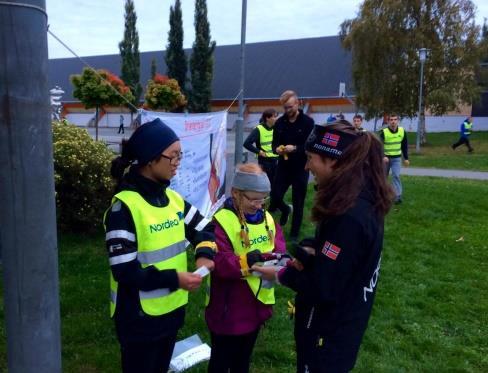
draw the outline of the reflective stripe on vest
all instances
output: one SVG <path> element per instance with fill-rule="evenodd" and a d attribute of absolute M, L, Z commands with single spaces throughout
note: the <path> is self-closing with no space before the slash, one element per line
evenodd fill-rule
<path fill-rule="evenodd" d="M 265 157 L 268 158 L 276 158 L 279 156 L 278 155 L 272 152 L 272 146 L 273 134 L 274 130 L 273 129 L 269 130 L 265 128 L 263 124 L 260 124 L 256 127 L 258 130 L 260 138 L 259 141 L 261 150 L 265 152 Z"/>
<path fill-rule="evenodd" d="M 114 196 L 112 204 L 120 200 L 129 208 L 135 226 L 137 241 L 137 259 L 143 268 L 153 266 L 159 270 L 174 269 L 179 272 L 187 272 L 187 261 L 186 248 L 188 243 L 185 238 L 184 207 L 184 201 L 179 194 L 167 188 L 166 193 L 170 203 L 165 207 L 155 207 L 146 202 L 136 191 L 123 191 Z M 188 292 L 182 289 L 171 292 L 166 287 L 149 291 L 139 291 L 140 304 L 143 311 L 148 315 L 157 316 L 166 314 L 186 304 L 188 300 Z M 113 316 L 116 308 L 117 290 L 117 283 L 111 273 L 110 277 L 111 299 L 111 315 Z"/>
<path fill-rule="evenodd" d="M 398 127 L 398 131 L 396 133 L 392 133 L 388 127 L 383 129 L 384 139 L 384 154 L 387 156 L 401 156 L 401 144 L 404 137 L 405 136 L 405 132 L 403 127 Z"/>
<path fill-rule="evenodd" d="M 466 135 L 470 135 L 471 133 L 472 123 L 471 123 L 467 121 L 466 121 L 462 124 L 464 124 L 464 129 L 463 134 Z"/>
<path fill-rule="evenodd" d="M 222 208 L 213 216 L 224 230 L 231 242 L 235 254 L 239 256 L 257 249 L 263 253 L 272 252 L 274 245 L 269 238 L 265 226 L 265 222 L 258 224 L 247 224 L 249 231 L 249 239 L 251 244 L 249 248 L 245 247 L 240 235 L 240 229 L 241 225 L 235 213 L 228 209 Z M 245 279 L 252 291 L 259 301 L 265 304 L 274 304 L 275 302 L 273 282 L 264 281 L 260 278 L 249 274 Z M 274 220 L 270 214 L 266 211 L 266 218 L 270 229 L 275 236 L 276 230 Z"/>

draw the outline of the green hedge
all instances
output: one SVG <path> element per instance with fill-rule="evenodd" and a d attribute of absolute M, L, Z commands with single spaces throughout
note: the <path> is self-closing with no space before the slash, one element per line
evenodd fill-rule
<path fill-rule="evenodd" d="M 94 231 L 102 228 L 102 218 L 104 210 L 108 207 L 113 190 L 113 183 L 110 173 L 110 163 L 115 154 L 104 143 L 93 140 L 86 130 L 77 127 L 64 120 L 60 122 L 53 122 L 53 141 L 56 197 L 58 225 L 62 230 L 75 231 Z"/>

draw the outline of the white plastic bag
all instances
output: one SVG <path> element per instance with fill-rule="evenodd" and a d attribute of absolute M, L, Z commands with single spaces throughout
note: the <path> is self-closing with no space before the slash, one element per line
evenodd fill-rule
<path fill-rule="evenodd" d="M 175 346 L 170 364 L 170 372 L 181 372 L 203 361 L 206 361 L 210 359 L 210 355 L 211 349 L 207 344 L 202 342 L 198 335 L 194 335 L 176 343 Z"/>

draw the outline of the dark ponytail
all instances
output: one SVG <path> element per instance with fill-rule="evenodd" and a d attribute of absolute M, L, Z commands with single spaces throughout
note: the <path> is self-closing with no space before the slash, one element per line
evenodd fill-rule
<path fill-rule="evenodd" d="M 134 160 L 129 149 L 128 141 L 124 139 L 121 144 L 122 148 L 121 155 L 112 160 L 110 172 L 112 176 L 116 181 L 118 186 L 121 182 L 125 172 L 126 168 L 131 165 Z"/>
<path fill-rule="evenodd" d="M 266 123 L 266 121 L 267 119 L 276 115 L 276 110 L 272 108 L 269 108 L 264 111 L 259 121 L 259 123 L 267 124 Z"/>

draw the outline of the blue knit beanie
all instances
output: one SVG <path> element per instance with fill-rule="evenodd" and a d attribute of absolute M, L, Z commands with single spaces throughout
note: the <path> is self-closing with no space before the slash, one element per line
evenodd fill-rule
<path fill-rule="evenodd" d="M 130 160 L 137 160 L 139 165 L 144 165 L 156 158 L 167 148 L 179 139 L 175 132 L 158 118 L 142 125 L 134 132 L 128 141 L 127 146 L 128 147 L 126 155 Z"/>

